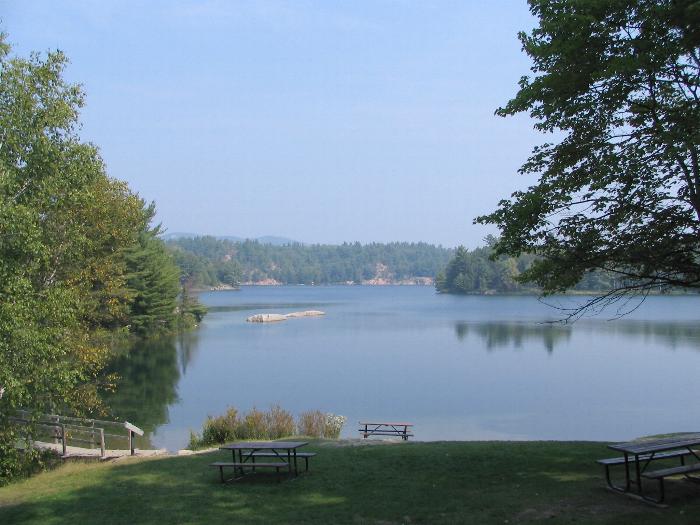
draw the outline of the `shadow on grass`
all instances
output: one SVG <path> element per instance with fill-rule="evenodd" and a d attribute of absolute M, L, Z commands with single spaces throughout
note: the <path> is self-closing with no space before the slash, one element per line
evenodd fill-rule
<path fill-rule="evenodd" d="M 665 523 L 670 514 L 604 491 L 601 473 L 593 461 L 605 454 L 604 445 L 588 443 L 412 443 L 378 447 L 307 447 L 319 454 L 310 462 L 310 471 L 295 479 L 278 481 L 274 474 L 253 475 L 240 482 L 220 484 L 218 469 L 208 467 L 211 462 L 230 458 L 224 451 L 194 456 L 126 462 L 41 475 L 25 484 L 15 502 L 7 502 L 0 490 L 0 523 L 160 523 L 505 523 L 532 523 L 547 518 L 548 523 L 568 523 L 575 519 L 585 523 Z M 669 484 L 674 518 L 686 516 L 677 523 L 691 523 L 700 510 L 700 487 L 694 486 L 694 499 Z"/>

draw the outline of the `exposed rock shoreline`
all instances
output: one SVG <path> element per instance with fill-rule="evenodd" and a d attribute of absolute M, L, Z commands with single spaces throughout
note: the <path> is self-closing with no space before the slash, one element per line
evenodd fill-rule
<path fill-rule="evenodd" d="M 292 284 L 280 282 L 273 279 L 267 279 L 259 281 L 253 281 L 241 282 L 239 286 L 339 286 L 347 286 L 434 286 L 434 279 L 430 277 L 416 277 L 399 280 L 380 278 L 369 279 L 358 282 L 350 281 L 331 283 L 305 285 L 297 283 Z M 222 286 L 207 288 L 211 291 L 229 289 L 237 289 L 237 288 Z"/>
<path fill-rule="evenodd" d="M 316 317 L 325 315 L 325 312 L 314 310 L 307 310 L 309 311 L 294 312 L 287 314 L 278 314 L 274 313 L 262 314 L 258 314 L 251 316 L 246 319 L 247 322 L 258 323 L 267 323 L 285 321 L 289 319 L 307 317 Z"/>

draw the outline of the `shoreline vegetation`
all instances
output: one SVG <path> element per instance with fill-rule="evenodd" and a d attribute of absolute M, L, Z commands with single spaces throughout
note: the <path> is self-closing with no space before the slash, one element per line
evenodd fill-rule
<path fill-rule="evenodd" d="M 251 240 L 235 241 L 207 236 L 199 237 L 171 239 L 166 242 L 183 274 L 183 278 L 189 288 L 194 289 L 210 288 L 231 289 L 243 285 L 308 285 L 345 284 L 384 285 L 395 284 L 418 285 L 433 285 L 435 275 L 447 265 L 455 250 L 425 243 L 345 243 L 338 245 L 306 245 L 299 243 L 280 245 L 266 244 Z"/>
<path fill-rule="evenodd" d="M 524 253 L 517 257 L 502 255 L 497 256 L 496 247 L 499 240 L 493 236 L 486 236 L 484 247 L 469 250 L 462 246 L 457 248 L 453 257 L 446 266 L 435 278 L 435 286 L 438 293 L 462 295 L 524 295 L 551 296 L 560 295 L 579 296 L 588 295 L 600 297 L 626 286 L 630 283 L 612 272 L 596 270 L 584 273 L 575 285 L 561 290 L 547 291 L 528 279 L 530 270 L 539 259 L 535 255 Z M 646 287 L 642 295 L 681 295 L 698 293 L 694 290 L 666 287 Z"/>
<path fill-rule="evenodd" d="M 242 283 L 237 286 L 222 285 L 211 287 L 191 288 L 190 293 L 238 291 L 248 287 L 298 287 L 302 286 L 317 287 L 334 287 L 338 286 L 371 287 L 432 287 L 428 284 L 387 283 L 379 284 L 339 283 L 317 284 L 308 285 L 300 284 L 274 283 L 263 282 L 265 283 Z M 542 297 L 542 292 L 536 289 L 523 289 L 525 290 L 501 291 L 491 290 L 454 293 L 436 290 L 436 294 L 445 294 L 471 296 L 523 297 L 521 296 Z M 592 289 L 576 289 L 554 294 L 546 297 L 573 296 L 594 296 L 600 293 L 600 290 Z M 649 291 L 647 295 L 654 296 L 678 296 L 693 295 L 697 292 L 678 289 L 676 290 Z"/>
<path fill-rule="evenodd" d="M 521 442 L 472 441 L 410 442 L 353 439 L 336 441 L 311 440 L 305 451 L 316 453 L 309 470 L 293 482 L 279 481 L 274 474 L 257 473 L 248 480 L 222 485 L 208 464 L 231 457 L 218 450 L 191 455 L 125 458 L 109 462 L 79 462 L 64 464 L 55 469 L 0 488 L 0 523 L 93 523 L 239 523 L 252 524 L 277 523 L 477 523 L 487 525 L 509 523 L 576 523 L 695 524 L 700 510 L 697 485 L 672 479 L 667 490 L 670 507 L 662 510 L 606 491 L 602 469 L 594 460 L 611 455 L 604 442 L 525 441 Z"/>
<path fill-rule="evenodd" d="M 530 255 L 493 257 L 498 238 L 487 236 L 484 240 L 485 245 L 471 250 L 461 246 L 455 249 L 423 243 L 345 243 L 338 245 L 309 245 L 294 243 L 278 245 L 262 243 L 255 240 L 235 241 L 208 236 L 172 238 L 165 242 L 181 271 L 183 283 L 190 292 L 238 290 L 244 286 L 434 286 L 438 293 L 465 295 L 542 295 L 541 289 L 536 285 L 522 281 L 521 277 L 531 266 L 537 257 Z M 610 272 L 590 272 L 574 287 L 561 294 L 566 295 L 598 295 L 621 284 Z M 663 292 L 649 290 L 652 295 Z M 683 292 L 671 290 L 672 295 Z"/>
<path fill-rule="evenodd" d="M 229 442 L 240 440 L 273 440 L 298 435 L 313 438 L 338 439 L 346 420 L 344 416 L 328 413 L 324 413 L 318 410 L 301 412 L 296 418 L 288 411 L 277 405 L 272 405 L 268 411 L 261 411 L 254 407 L 247 412 L 240 412 L 234 407 L 229 407 L 222 416 L 208 416 L 203 425 L 201 434 L 191 431 L 188 449 L 195 451 L 206 447 L 219 445 Z"/>

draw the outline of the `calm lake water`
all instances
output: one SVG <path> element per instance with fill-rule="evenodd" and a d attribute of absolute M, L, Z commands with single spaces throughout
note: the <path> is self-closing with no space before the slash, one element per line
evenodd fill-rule
<path fill-rule="evenodd" d="M 229 405 L 245 410 L 279 404 L 294 414 L 313 409 L 344 415 L 349 419 L 342 435 L 356 437 L 358 420 L 412 421 L 417 440 L 543 439 L 548 440 L 623 440 L 643 435 L 682 431 L 700 431 L 700 380 L 700 297 L 650 297 L 632 315 L 610 322 L 614 309 L 594 318 L 583 318 L 572 325 L 542 324 L 562 317 L 560 312 L 531 297 L 438 296 L 431 287 L 244 287 L 241 291 L 204 292 L 199 299 L 211 309 L 199 330 L 176 338 L 141 343 L 116 361 L 113 369 L 122 376 L 120 391 L 109 400 L 117 414 L 149 431 L 142 445 L 178 449 L 186 445 L 190 429 L 199 430 L 207 414 L 221 415 Z M 283 313 L 309 309 L 321 309 L 328 315 L 269 324 L 246 323 L 245 318 L 255 313 Z"/>

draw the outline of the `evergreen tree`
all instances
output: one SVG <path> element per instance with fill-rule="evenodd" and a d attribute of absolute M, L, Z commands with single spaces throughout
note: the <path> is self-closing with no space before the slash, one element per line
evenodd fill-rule
<path fill-rule="evenodd" d="M 129 319 L 131 331 L 141 334 L 168 331 L 175 327 L 177 308 L 177 298 L 180 292 L 180 271 L 174 262 L 171 254 L 165 247 L 164 243 L 156 237 L 157 230 L 149 230 L 141 233 L 138 243 L 126 254 L 127 272 L 127 286 L 131 295 Z"/>

